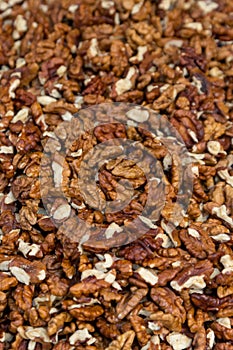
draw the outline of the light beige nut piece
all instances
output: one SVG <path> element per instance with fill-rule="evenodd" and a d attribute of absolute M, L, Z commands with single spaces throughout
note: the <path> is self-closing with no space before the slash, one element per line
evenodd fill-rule
<path fill-rule="evenodd" d="M 83 342 L 87 341 L 88 346 L 89 345 L 93 344 L 96 340 L 89 332 L 88 329 L 85 328 L 83 329 L 78 330 L 71 335 L 73 336 L 70 336 L 69 341 L 71 345 L 76 345 L 74 344 L 78 341 L 82 343 Z"/>
<path fill-rule="evenodd" d="M 192 339 L 183 334 L 176 332 L 171 332 L 166 338 L 167 342 L 171 345 L 174 350 L 181 350 L 186 349 L 190 347 L 192 343 Z"/>

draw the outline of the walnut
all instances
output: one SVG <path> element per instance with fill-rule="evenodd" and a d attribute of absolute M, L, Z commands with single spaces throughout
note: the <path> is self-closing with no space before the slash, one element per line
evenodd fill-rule
<path fill-rule="evenodd" d="M 206 285 L 205 280 L 208 280 L 213 271 L 212 263 L 208 260 L 204 260 L 197 263 L 193 266 L 187 267 L 185 268 L 180 272 L 178 274 L 172 282 L 170 283 L 173 289 L 180 291 L 185 288 L 201 289 L 205 288 Z"/>
<path fill-rule="evenodd" d="M 129 331 L 123 334 L 118 336 L 117 339 L 112 342 L 106 349 L 107 350 L 130 350 L 133 342 L 134 340 L 135 334 L 133 331 Z"/>
<path fill-rule="evenodd" d="M 115 40 L 111 45 L 110 51 L 111 57 L 111 63 L 114 68 L 113 67 L 113 72 L 118 76 L 120 77 L 128 66 L 128 62 L 127 51 L 125 45 L 119 40 Z"/>
<path fill-rule="evenodd" d="M 0 223 L 2 227 L 2 231 L 5 235 L 4 234 L 2 241 L 4 242 L 2 243 L 9 246 L 9 247 L 13 245 L 14 247 L 14 244 L 16 241 L 19 235 L 19 230 L 17 229 L 17 225 L 18 226 L 14 216 L 11 210 L 3 210 L 0 216 Z"/>
<path fill-rule="evenodd" d="M 179 272 L 181 268 L 180 267 L 180 263 L 179 261 L 171 263 L 173 267 L 174 265 L 175 267 L 169 268 L 159 273 L 158 274 L 158 285 L 161 286 L 166 286 L 168 282 L 172 281 L 178 273 Z M 176 267 L 176 263 L 178 266 Z M 185 262 L 184 263 L 185 265 Z"/>
<path fill-rule="evenodd" d="M 15 276 L 18 281 L 27 285 L 30 283 L 34 284 L 38 283 L 42 283 L 40 282 L 45 279 L 46 275 L 46 271 L 45 266 L 44 264 L 38 261 L 35 261 L 31 262 L 28 260 L 20 257 L 16 257 L 10 262 L 9 267 L 9 269 L 11 273 Z"/>
<path fill-rule="evenodd" d="M 63 271 L 65 272 L 66 276 L 70 279 L 74 276 L 75 272 L 75 268 L 71 263 L 69 260 L 70 259 L 63 259 L 62 264 Z"/>
<path fill-rule="evenodd" d="M 0 295 L 0 312 L 2 312 L 5 308 L 7 305 L 7 295 L 3 292 L 1 290 Z"/>
<path fill-rule="evenodd" d="M 119 271 L 118 277 L 121 278 L 127 278 L 133 275 L 133 271 L 132 264 L 130 261 L 126 260 L 118 260 L 114 262 L 113 267 L 114 268 L 118 271 L 117 272 Z"/>
<path fill-rule="evenodd" d="M 181 84 L 176 84 L 178 85 L 168 87 L 160 96 L 159 98 L 155 100 L 153 104 L 153 108 L 156 110 L 159 110 L 167 108 L 176 98 L 177 94 L 185 89 L 185 86 Z"/>
<path fill-rule="evenodd" d="M 204 327 L 196 333 L 194 338 L 193 343 L 195 349 L 201 349 L 199 350 L 204 349 L 202 350 L 206 349 L 207 341 L 206 332 L 204 328 Z"/>
<path fill-rule="evenodd" d="M 24 199 L 27 198 L 31 187 L 32 181 L 33 180 L 25 176 L 20 176 L 22 177 L 19 177 L 13 182 L 12 187 L 12 191 L 15 197 L 16 198 L 20 198 Z"/>
<path fill-rule="evenodd" d="M 129 314 L 133 308 L 137 306 L 141 299 L 147 295 L 148 290 L 146 289 L 137 289 L 132 296 L 126 294 L 117 305 L 116 309 L 117 315 L 118 318 L 122 320 L 123 319 L 127 316 L 128 312 Z"/>
<path fill-rule="evenodd" d="M 218 285 L 226 286 L 227 285 L 231 285 L 233 278 L 233 271 L 232 273 L 231 268 L 228 269 L 231 271 L 229 271 L 226 269 L 225 269 L 220 273 L 218 274 L 220 275 L 216 276 L 216 279 L 215 280 Z M 225 270 L 227 271 L 224 271 Z"/>
<path fill-rule="evenodd" d="M 0 275 L 0 290 L 2 291 L 6 291 L 10 289 L 12 287 L 16 286 L 17 284 L 18 283 L 16 278 L 14 277 L 9 277 L 9 275 L 5 273 L 1 272 Z"/>
<path fill-rule="evenodd" d="M 212 323 L 211 328 L 214 332 L 217 338 L 225 340 L 231 340 L 232 338 L 233 329 L 231 329 L 231 323 L 228 325 L 223 325 L 223 323 L 219 320 L 221 319 L 217 319 L 217 321 Z M 223 322 L 223 319 L 222 320 Z"/>
<path fill-rule="evenodd" d="M 87 342 L 88 345 L 92 344 L 96 342 L 96 338 L 92 337 L 88 330 L 86 329 L 82 329 L 84 330 L 77 330 L 69 339 L 69 341 L 71 345 L 81 343 L 81 344 Z"/>
<path fill-rule="evenodd" d="M 14 295 L 16 305 L 22 310 L 25 311 L 31 308 L 32 306 L 32 299 L 34 291 L 34 287 L 33 286 L 23 285 L 18 285 L 13 294 L 13 297 Z"/>
<path fill-rule="evenodd" d="M 193 256 L 201 259 L 205 259 L 210 254 L 214 254 L 215 250 L 215 246 L 212 240 L 209 236 L 205 231 L 198 227 L 192 226 L 194 227 L 190 227 L 186 230 L 181 230 L 180 235 L 181 241 L 185 244 L 186 248 L 190 253 Z"/>
<path fill-rule="evenodd" d="M 136 315 L 133 315 L 129 317 L 129 319 L 130 321 L 136 334 L 136 336 L 140 345 L 143 346 L 147 344 L 149 340 L 150 336 L 147 333 L 146 328 L 146 324 L 144 320 L 140 317 Z"/>
<path fill-rule="evenodd" d="M 193 304 L 192 305 L 190 295 L 188 290 L 184 289 L 181 293 L 181 295 L 184 301 L 184 305 L 187 315 L 187 322 L 191 332 L 196 332 L 202 329 L 204 322 L 209 319 L 207 315 L 203 311 L 199 309 L 198 309 L 195 314 L 195 310 Z"/>
<path fill-rule="evenodd" d="M 67 103 L 61 100 L 61 101 L 52 102 L 47 105 L 43 108 L 44 112 L 49 113 L 56 113 L 60 115 L 61 115 L 67 112 L 67 111 L 74 114 L 75 113 L 79 110 L 72 104 L 68 103 Z"/>
<path fill-rule="evenodd" d="M 96 280 L 96 278 L 91 277 L 83 281 L 72 286 L 70 289 L 71 294 L 78 298 L 79 297 L 82 295 L 89 295 L 95 293 L 99 291 L 103 288 L 107 288 L 109 285 L 109 283 L 103 280 Z"/>
<path fill-rule="evenodd" d="M 230 307 L 231 303 L 232 305 L 231 296 L 227 296 L 227 297 L 221 299 L 203 294 L 195 293 L 194 292 L 191 296 L 192 302 L 197 306 L 205 311 L 207 310 L 208 311 L 215 310 L 217 311 L 226 307 Z"/>
<path fill-rule="evenodd" d="M 93 305 L 95 306 L 90 306 L 75 308 L 73 308 L 69 311 L 71 315 L 80 321 L 93 321 L 104 313 L 104 311 L 102 307 L 98 305 Z"/>
<path fill-rule="evenodd" d="M 232 350 L 233 347 L 232 346 L 229 342 L 225 343 L 220 342 L 222 343 L 218 343 L 215 345 L 215 349 L 218 350 Z"/>
<path fill-rule="evenodd" d="M 11 311 L 9 315 L 10 325 L 9 330 L 14 333 L 17 333 L 18 329 L 18 327 L 23 325 L 24 322 L 23 317 L 18 311 Z"/>
<path fill-rule="evenodd" d="M 217 294 L 219 298 L 223 298 L 227 296 L 232 294 L 233 289 L 232 286 L 219 286 L 217 289 Z"/>
<path fill-rule="evenodd" d="M 111 307 L 111 303 L 112 301 L 119 302 L 122 298 L 123 297 L 122 295 L 118 293 L 118 291 L 110 289 L 111 288 L 105 288 L 100 291 L 101 300 L 103 297 L 103 305 L 106 305 L 107 307 Z"/>
<path fill-rule="evenodd" d="M 117 349 L 133 350 L 232 349 L 232 325 L 233 311 L 232 290 L 233 274 L 232 270 L 233 184 L 233 169 L 232 144 L 233 130 L 232 7 L 231 0 L 224 1 L 126 0 L 80 0 L 77 5 L 74 0 L 50 1 L 30 1 L 10 0 L 0 2 L 1 17 L 0 32 L 0 116 L 0 227 L 0 311 L 1 321 L 0 348 L 39 350 L 44 349 L 67 350 L 73 348 L 90 350 Z M 176 143 L 166 132 L 163 119 L 172 124 L 182 138 L 192 160 L 192 172 L 181 175 L 176 147 L 170 152 L 167 146 Z M 122 154 L 122 141 L 127 139 L 147 149 L 161 167 L 161 173 L 155 174 L 154 163 L 139 147 L 135 163 Z M 100 143 L 104 145 L 96 154 L 98 173 L 93 183 L 88 182 L 88 169 L 95 167 L 94 160 L 87 157 Z M 187 212 L 185 191 L 180 194 L 179 188 L 193 173 L 193 188 Z M 41 163 L 48 139 L 52 140 L 49 146 L 53 173 L 49 173 L 48 164 Z M 150 108 L 163 115 L 154 128 L 154 134 L 150 134 L 151 122 Z M 150 189 L 144 168 L 152 170 L 150 176 L 160 178 L 159 182 Z M 65 164 L 60 156 L 69 141 L 68 132 L 75 138 L 66 155 Z M 140 237 L 135 237 L 135 227 L 130 223 L 137 218 L 139 232 L 146 226 L 149 230 Z M 86 222 L 97 230 L 93 234 L 83 235 Z M 66 199 L 61 199 L 57 191 L 61 172 L 63 179 L 61 188 Z M 118 139 L 118 147 L 106 148 L 104 142 Z M 111 118 L 120 106 L 119 123 L 113 123 Z M 74 135 L 84 127 L 88 131 L 77 140 Z M 51 204 L 51 212 L 47 212 L 41 197 Z M 152 202 L 147 214 L 143 213 L 149 197 Z M 64 122 L 67 126 L 67 133 L 57 127 Z M 80 186 L 82 178 L 86 195 L 81 194 Z M 126 109 L 122 103 L 133 104 L 132 108 Z M 77 226 L 75 216 L 84 222 Z M 98 104 L 98 110 L 87 108 Z M 121 228 L 127 226 L 127 236 Z M 141 112 L 135 104 L 143 106 Z M 124 205 L 115 208 L 117 202 Z M 100 163 L 110 157 L 111 161 Z M 119 245 L 110 249 L 112 243 Z"/>
<path fill-rule="evenodd" d="M 116 337 L 120 335 L 119 329 L 118 331 L 117 325 L 113 324 L 110 324 L 106 322 L 103 318 L 99 318 L 96 324 L 99 329 L 101 334 L 107 338 L 113 339 L 118 338 Z"/>
<path fill-rule="evenodd" d="M 192 343 L 192 339 L 183 334 L 176 332 L 171 332 L 166 338 L 168 342 L 172 347 L 172 348 L 176 350 L 189 348 L 190 347 Z"/>
<path fill-rule="evenodd" d="M 46 325 L 45 321 L 40 318 L 39 316 L 39 312 L 33 307 L 32 308 L 27 310 L 25 313 L 24 318 L 29 321 L 30 325 L 33 327 L 42 327 Z"/>
<path fill-rule="evenodd" d="M 150 318 L 153 320 L 160 320 L 160 317 L 163 325 L 171 330 L 180 332 L 182 328 L 182 324 L 186 318 L 186 312 L 182 304 L 182 299 L 176 296 L 172 291 L 165 287 L 165 288 L 158 287 L 156 288 L 152 288 L 151 292 L 151 296 L 153 300 L 163 311 L 163 312 L 158 311 L 157 313 L 151 315 Z"/>
<path fill-rule="evenodd" d="M 224 124 L 218 123 L 214 120 L 214 118 L 210 116 L 204 123 L 205 127 L 205 141 L 207 141 L 211 139 L 215 140 L 222 136 L 224 133 L 226 129 Z"/>
<path fill-rule="evenodd" d="M 191 146 L 196 142 L 200 141 L 203 137 L 204 133 L 204 129 L 202 123 L 198 121 L 195 115 L 190 111 L 186 111 L 182 110 L 178 110 L 174 112 L 173 118 L 171 119 L 171 123 L 174 125 L 179 132 L 185 142 L 186 146 L 190 147 Z"/>
<path fill-rule="evenodd" d="M 50 306 L 42 305 L 38 307 L 38 314 L 40 318 L 44 321 L 46 321 L 46 322 L 50 320 L 50 317 L 49 310 L 50 312 L 49 307 Z"/>
<path fill-rule="evenodd" d="M 202 55 L 198 55 L 196 54 L 194 49 L 190 47 L 183 49 L 181 56 L 181 64 L 187 68 L 188 70 L 192 70 L 192 69 L 197 67 L 204 71 L 206 68 L 206 61 L 204 56 Z"/>
<path fill-rule="evenodd" d="M 63 312 L 50 319 L 50 320 L 48 323 L 48 335 L 50 336 L 56 333 L 62 328 L 63 328 L 65 322 L 69 322 L 71 319 L 69 315 L 65 312 Z"/>
<path fill-rule="evenodd" d="M 57 276 L 50 276 L 47 281 L 49 289 L 51 293 L 52 294 L 58 296 L 62 296 L 66 295 L 67 291 L 68 291 L 69 285 L 66 279 L 62 278 L 60 278 Z"/>

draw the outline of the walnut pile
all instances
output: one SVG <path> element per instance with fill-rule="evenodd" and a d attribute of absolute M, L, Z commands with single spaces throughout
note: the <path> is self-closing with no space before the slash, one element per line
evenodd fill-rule
<path fill-rule="evenodd" d="M 233 101 L 233 1 L 227 0 L 0 0 L 0 7 L 0 218 L 0 350 L 71 350 L 75 349 L 98 350 L 233 350 Z M 96 227 L 104 227 L 109 237 L 125 223 L 140 215 L 148 197 L 148 187 L 145 175 L 134 162 L 119 158 L 115 148 L 115 159 L 100 168 L 98 180 L 98 197 L 93 186 L 88 186 L 85 199 L 79 192 L 78 177 L 82 156 L 103 141 L 120 138 L 132 140 L 146 145 L 163 165 L 166 201 L 156 225 L 148 221 L 148 232 L 128 245 L 121 236 L 116 248 L 81 246 L 77 241 L 61 234 L 43 206 L 40 188 L 41 161 L 45 144 L 49 137 L 54 138 L 54 148 L 59 144 L 55 129 L 60 123 L 71 120 L 74 114 L 83 108 L 111 102 L 123 102 L 137 104 L 165 115 L 182 137 L 192 160 L 193 192 L 186 213 L 175 207 L 182 220 L 174 231 L 168 223 L 177 193 L 178 173 L 176 160 L 158 140 L 133 124 L 128 129 L 122 124 L 108 124 L 82 136 L 72 147 L 63 165 L 58 157 L 54 159 L 54 169 L 63 175 L 63 189 L 71 204 L 72 209 L 59 199 L 53 202 L 53 216 L 59 219 L 70 217 L 70 231 L 72 232 L 72 213 Z M 114 201 L 119 195 L 123 201 L 132 190 L 135 198 L 118 212 L 104 214 L 99 209 L 103 200 Z M 153 200 L 156 206 L 161 207 L 159 193 L 155 188 Z M 122 182 L 131 184 L 127 192 L 122 190 Z M 83 234 L 81 227 L 75 234 Z"/>

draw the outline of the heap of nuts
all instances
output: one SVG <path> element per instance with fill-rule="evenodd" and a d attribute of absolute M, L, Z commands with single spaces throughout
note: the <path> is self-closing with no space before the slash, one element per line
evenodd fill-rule
<path fill-rule="evenodd" d="M 0 188 L 0 350 L 71 350 L 75 349 L 98 350 L 233 350 L 233 344 L 233 67 L 233 2 L 228 0 L 0 0 Z M 101 167 L 98 179 L 99 198 L 91 187 L 87 189 L 87 199 L 81 196 L 78 184 L 78 174 L 83 155 L 100 143 L 115 138 L 125 138 L 139 142 L 150 149 L 164 167 L 166 200 L 156 225 L 148 220 L 148 232 L 131 243 L 122 241 L 114 248 L 83 245 L 59 231 L 52 218 L 44 208 L 40 186 L 41 161 L 47 138 L 56 138 L 56 127 L 63 122 L 71 120 L 74 114 L 83 108 L 111 102 L 123 102 L 137 104 L 166 116 L 182 137 L 192 160 L 193 192 L 186 212 L 180 211 L 181 219 L 179 225 L 172 231 L 169 222 L 177 191 L 177 172 L 175 161 L 157 139 L 132 125 L 126 129 L 124 124 L 96 127 L 93 134 L 86 134 L 74 143 L 63 166 L 56 158 L 56 170 L 63 173 L 65 196 L 71 200 L 74 213 L 87 222 L 104 227 L 109 237 L 126 222 L 139 217 L 147 200 L 148 190 L 144 173 L 131 161 L 117 158 Z M 110 202 L 116 199 L 119 188 L 119 181 L 129 181 L 136 196 L 127 206 L 118 212 L 104 215 L 98 209 L 102 198 Z M 72 215 L 64 203 L 56 201 L 53 216 L 59 219 L 64 213 Z M 159 207 L 159 197 L 153 198 Z"/>

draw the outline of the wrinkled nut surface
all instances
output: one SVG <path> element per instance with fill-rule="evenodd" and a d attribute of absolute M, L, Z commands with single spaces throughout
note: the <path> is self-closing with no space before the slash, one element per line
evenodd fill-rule
<path fill-rule="evenodd" d="M 233 103 L 233 23 L 232 19 L 233 5 L 231 0 L 186 1 L 170 0 L 67 0 L 55 1 L 5 0 L 0 2 L 0 198 L 1 203 L 0 226 L 0 350 L 184 350 L 233 350 Z M 148 184 L 144 173 L 137 163 L 120 157 L 120 146 L 105 150 L 104 157 L 113 156 L 112 160 L 100 167 L 97 182 L 98 197 L 92 184 L 87 184 L 85 199 L 81 194 L 78 179 L 81 163 L 87 153 L 103 142 L 118 138 L 130 140 L 147 148 L 162 165 L 165 188 L 165 204 L 156 223 L 141 215 L 148 199 Z M 150 109 L 166 116 L 182 137 L 192 160 L 193 190 L 187 212 L 175 205 L 180 180 L 179 167 L 175 154 L 171 154 L 161 140 L 162 135 L 152 135 L 136 125 L 148 123 Z M 65 132 L 56 128 L 63 122 L 69 122 L 82 107 L 87 113 L 87 124 L 93 117 L 87 107 L 104 103 L 118 102 L 131 103 L 132 107 L 119 124 L 109 123 L 83 135 L 71 145 L 64 162 L 59 154 L 67 137 Z M 83 227 L 75 227 L 73 219 L 75 215 L 99 228 L 103 227 L 105 238 L 109 240 L 119 239 L 119 248 L 109 249 L 104 246 L 92 249 L 86 243 L 91 238 L 83 232 Z M 126 245 L 121 226 L 139 216 L 148 227 L 147 234 Z M 68 200 L 68 204 L 53 193 L 50 217 L 45 210 L 41 200 L 54 185 L 57 191 L 60 187 Z M 50 151 L 53 156 L 52 173 L 41 161 L 48 137 L 54 139 Z M 121 210 L 104 215 L 102 210 L 106 199 L 109 203 L 119 200 L 127 203 Z M 153 188 L 153 207 L 161 208 L 160 187 L 162 182 L 158 180 L 157 187 Z M 174 231 L 169 219 L 174 208 L 179 224 Z M 64 222 L 72 236 L 67 237 L 56 227 L 55 222 L 62 226 Z M 138 152 L 138 159 L 149 168 L 153 165 Z M 39 175 L 41 170 L 49 181 L 41 185 Z M 133 200 L 126 201 L 133 190 Z M 77 117 L 77 129 L 82 127 Z M 163 125 L 158 125 L 158 130 L 163 131 Z M 72 235 L 81 239 L 74 242 Z M 105 123 L 107 118 L 99 113 Z M 91 161 L 85 166 L 94 166 Z"/>

